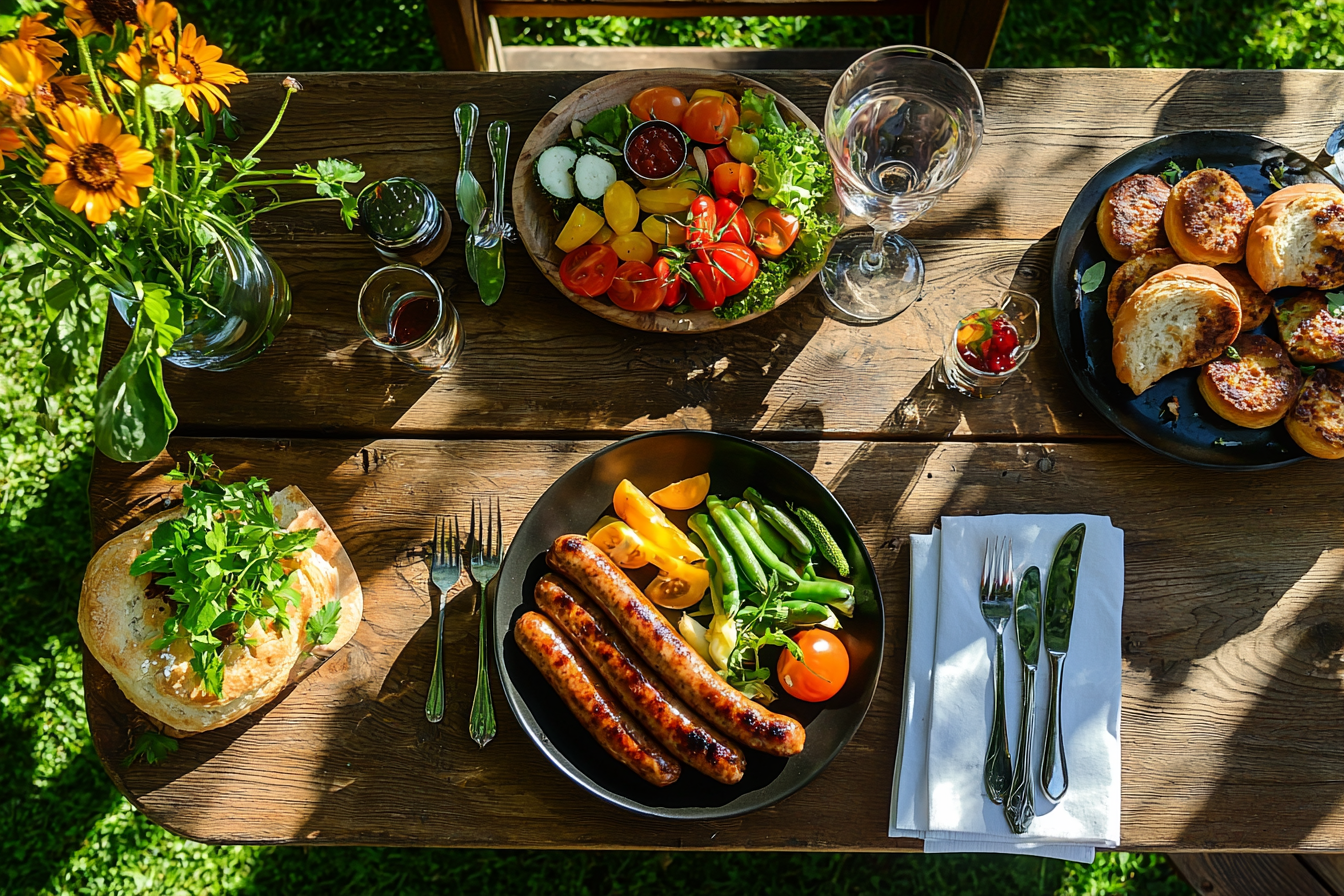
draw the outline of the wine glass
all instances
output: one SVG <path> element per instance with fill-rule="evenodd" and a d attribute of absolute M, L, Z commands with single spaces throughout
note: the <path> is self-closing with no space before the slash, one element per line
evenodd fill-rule
<path fill-rule="evenodd" d="M 914 246 L 897 232 L 925 212 L 965 173 L 983 136 L 984 104 L 976 83 L 961 65 L 940 51 L 905 44 L 878 49 L 863 56 L 844 72 L 831 91 L 825 112 L 824 136 L 835 174 L 836 189 L 846 212 L 872 226 L 871 235 L 861 230 L 846 231 L 836 240 L 822 274 L 824 293 L 833 316 L 853 323 L 876 323 L 897 316 L 921 295 L 925 264 Z"/>

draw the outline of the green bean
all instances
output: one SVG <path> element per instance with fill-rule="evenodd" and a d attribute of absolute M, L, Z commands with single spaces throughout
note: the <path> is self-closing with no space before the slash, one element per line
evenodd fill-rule
<path fill-rule="evenodd" d="M 713 558 L 706 558 L 705 569 L 710 578 L 710 594 L 714 615 L 725 614 L 723 595 L 723 580 L 718 566 Z"/>
<path fill-rule="evenodd" d="M 853 586 L 848 583 L 831 579 L 820 578 L 813 580 L 803 580 L 792 590 L 791 595 L 794 599 L 805 599 L 823 603 L 844 602 L 853 596 Z"/>
<path fill-rule="evenodd" d="M 729 508 L 725 514 L 737 526 L 751 551 L 763 565 L 775 571 L 782 578 L 789 582 L 801 582 L 801 576 L 794 570 L 778 558 L 746 520 L 739 511 Z"/>
<path fill-rule="evenodd" d="M 745 577 L 749 586 L 759 592 L 764 592 L 767 586 L 765 573 L 742 532 L 738 528 L 733 512 L 725 503 L 715 496 L 711 495 L 705 501 L 710 516 L 716 525 L 723 541 L 731 551 L 732 557 Z"/>
<path fill-rule="evenodd" d="M 741 502 L 732 506 L 734 510 L 745 518 L 748 523 L 778 558 L 785 560 L 792 556 L 790 543 L 783 538 L 777 530 L 773 527 L 759 514 L 754 506 L 746 501 Z"/>
<path fill-rule="evenodd" d="M 809 560 L 815 552 L 815 546 L 799 524 L 781 508 L 769 502 L 755 488 L 748 488 L 743 495 L 747 501 L 755 507 L 763 521 L 774 527 L 782 535 L 804 560 Z"/>
<path fill-rule="evenodd" d="M 704 542 L 706 555 L 715 561 L 721 583 L 722 607 L 715 612 L 722 612 L 734 617 L 741 604 L 740 588 L 737 572 L 737 566 L 731 553 L 708 515 L 701 513 L 692 516 L 688 522 L 693 534 Z"/>

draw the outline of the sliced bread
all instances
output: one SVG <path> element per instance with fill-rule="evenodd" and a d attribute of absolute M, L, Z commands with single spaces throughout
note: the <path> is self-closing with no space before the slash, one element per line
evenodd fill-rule
<path fill-rule="evenodd" d="M 1152 276 L 1122 305 L 1114 323 L 1113 361 L 1117 377 L 1138 395 L 1172 371 L 1201 365 L 1219 356 L 1239 335 L 1241 319 L 1240 303 L 1232 285 L 1213 269 L 1202 265 L 1182 264 Z"/>
<path fill-rule="evenodd" d="M 1332 289 L 1344 286 L 1344 192 L 1335 186 L 1320 184 L 1297 184 L 1272 193 L 1261 205 L 1252 219 L 1246 252 L 1247 269 L 1252 277 L 1265 292 L 1287 286 Z"/>

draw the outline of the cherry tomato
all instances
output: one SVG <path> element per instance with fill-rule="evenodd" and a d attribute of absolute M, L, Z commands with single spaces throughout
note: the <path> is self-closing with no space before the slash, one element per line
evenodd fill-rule
<path fill-rule="evenodd" d="M 804 655 L 802 663 L 786 650 L 781 653 L 777 668 L 778 677 L 785 691 L 795 698 L 809 702 L 822 702 L 836 695 L 844 684 L 849 673 L 850 661 L 843 643 L 829 631 L 813 628 L 793 637 Z"/>
<path fill-rule="evenodd" d="M 739 161 L 749 163 L 754 160 L 759 151 L 759 139 L 752 134 L 739 128 L 733 131 L 727 143 L 728 152 Z"/>
<path fill-rule="evenodd" d="M 725 295 L 735 295 L 748 288 L 759 272 L 759 260 L 754 251 L 744 245 L 728 242 L 720 242 L 704 247 L 702 257 L 713 266 L 724 283 Z"/>
<path fill-rule="evenodd" d="M 726 148 L 722 146 L 715 146 L 705 151 L 708 169 L 711 173 L 720 165 L 734 161 Z"/>
<path fill-rule="evenodd" d="M 640 261 L 628 261 L 616 269 L 614 279 L 608 291 L 608 297 L 616 306 L 625 310 L 639 312 L 654 311 L 662 305 L 664 291 L 660 280 L 648 264 Z"/>
<path fill-rule="evenodd" d="M 658 278 L 664 289 L 663 307 L 675 307 L 681 300 L 682 282 L 681 273 L 673 273 L 668 259 L 660 256 L 655 261 L 652 268 L 654 273 Z"/>
<path fill-rule="evenodd" d="M 750 196 L 754 187 L 756 176 L 755 169 L 749 164 L 737 162 L 730 162 L 718 166 L 713 170 L 712 183 L 715 193 L 722 197 L 731 197 L 743 201 Z"/>
<path fill-rule="evenodd" d="M 688 100 L 682 92 L 674 88 L 665 86 L 648 88 L 638 93 L 630 100 L 629 107 L 634 115 L 641 120 L 655 118 L 680 126 L 689 107 Z"/>
<path fill-rule="evenodd" d="M 799 232 L 801 222 L 794 214 L 772 207 L 761 212 L 756 218 L 754 224 L 754 243 L 758 252 L 768 258 L 777 258 L 783 255 L 793 244 Z"/>
<path fill-rule="evenodd" d="M 739 119 L 738 112 L 732 103 L 724 96 L 706 96 L 690 104 L 686 109 L 681 125 L 686 134 L 694 141 L 707 144 L 716 145 L 724 143 L 738 123 Z"/>
<path fill-rule="evenodd" d="M 572 292 L 588 297 L 596 297 L 607 291 L 610 287 L 619 264 L 617 254 L 607 245 L 586 244 L 567 254 L 560 264 L 560 275 L 563 285 Z"/>
<path fill-rule="evenodd" d="M 686 266 L 692 278 L 691 284 L 692 288 L 687 298 L 692 307 L 699 310 L 708 310 L 722 305 L 726 299 L 725 282 L 720 273 L 706 261 L 692 261 Z"/>
<path fill-rule="evenodd" d="M 749 246 L 752 238 L 752 227 L 745 213 L 737 202 L 726 198 L 721 198 L 715 202 L 716 221 L 717 227 L 716 233 L 718 241 L 738 243 Z"/>
<path fill-rule="evenodd" d="M 693 248 L 699 247 L 717 241 L 717 218 L 714 198 L 702 193 L 692 201 L 690 223 L 687 234 L 687 245 Z"/>

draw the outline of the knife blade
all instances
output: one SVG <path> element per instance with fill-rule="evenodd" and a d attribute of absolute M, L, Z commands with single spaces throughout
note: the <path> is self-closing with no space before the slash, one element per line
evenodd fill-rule
<path fill-rule="evenodd" d="M 1062 669 L 1069 647 L 1076 597 L 1079 570 L 1086 529 L 1085 524 L 1080 523 L 1071 528 L 1058 546 L 1050 568 L 1044 611 L 1045 627 L 1045 646 L 1049 662 L 1050 694 L 1047 716 L 1047 729 L 1041 768 L 1042 791 L 1053 802 L 1058 802 L 1068 789 L 1068 777 L 1061 722 L 1063 678 Z"/>
<path fill-rule="evenodd" d="M 454 111 L 454 123 L 459 142 L 459 171 L 455 185 L 455 198 L 459 217 L 467 227 L 465 256 L 469 275 L 474 283 L 477 279 L 477 254 L 473 238 L 478 232 L 486 210 L 486 198 L 483 190 L 469 167 L 475 131 L 479 120 L 479 109 L 475 104 L 467 102 L 459 105 Z"/>
<path fill-rule="evenodd" d="M 1034 739 L 1035 681 L 1041 646 L 1041 584 L 1039 568 L 1032 566 L 1023 575 L 1018 590 L 1014 608 L 1014 623 L 1022 664 L 1022 711 L 1017 741 L 1016 760 L 1005 808 L 1005 815 L 1013 831 L 1020 834 L 1026 832 L 1035 816 L 1033 788 L 1030 777 L 1032 745 Z"/>

